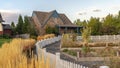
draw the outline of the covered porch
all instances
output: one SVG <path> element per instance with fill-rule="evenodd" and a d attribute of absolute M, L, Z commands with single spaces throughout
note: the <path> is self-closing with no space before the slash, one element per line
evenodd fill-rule
<path fill-rule="evenodd" d="M 70 33 L 76 33 L 80 35 L 81 33 L 81 31 L 80 31 L 83 27 L 82 26 L 72 25 L 57 25 L 58 31 L 61 36 L 61 34 Z"/>

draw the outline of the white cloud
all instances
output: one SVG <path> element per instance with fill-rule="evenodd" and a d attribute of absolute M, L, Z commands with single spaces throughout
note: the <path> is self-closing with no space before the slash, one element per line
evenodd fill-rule
<path fill-rule="evenodd" d="M 110 5 L 112 6 L 100 7 L 89 7 L 85 9 L 81 9 L 80 11 L 76 13 L 76 17 L 82 20 L 86 20 L 90 19 L 91 15 L 93 17 L 98 17 L 102 18 L 109 14 L 110 12 L 110 14 L 114 14 L 114 15 L 118 14 L 118 11 L 120 11 L 120 5 Z M 83 13 L 83 14 L 82 15 L 82 13 Z M 85 13 L 87 14 L 84 14 Z"/>
<path fill-rule="evenodd" d="M 0 12 L 9 13 L 20 13 L 22 11 L 18 10 L 6 10 L 0 9 Z"/>
<path fill-rule="evenodd" d="M 30 13 L 26 11 L 27 12 L 25 12 L 18 10 L 6 10 L 0 9 L 0 12 L 3 18 L 3 20 L 4 20 L 6 21 L 2 23 L 11 24 L 12 21 L 16 23 L 18 22 L 19 13 L 20 14 L 24 16 L 25 15 L 29 15 Z"/>
<path fill-rule="evenodd" d="M 2 23 L 10 24 L 13 20 L 16 24 L 17 22 L 17 20 L 19 15 L 21 11 L 19 10 L 6 10 L 0 9 L 0 12 L 3 18 L 3 20 L 4 20 L 6 21 Z"/>

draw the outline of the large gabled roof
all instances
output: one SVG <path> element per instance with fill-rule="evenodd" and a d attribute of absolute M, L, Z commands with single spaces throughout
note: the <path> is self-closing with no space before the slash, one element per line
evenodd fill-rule
<path fill-rule="evenodd" d="M 47 22 L 50 18 L 52 14 L 57 13 L 59 17 L 63 22 L 64 25 L 73 25 L 73 24 L 68 18 L 65 14 L 58 13 L 56 12 L 58 11 L 54 10 L 50 12 L 45 12 L 37 11 L 33 11 L 34 15 L 35 13 L 37 17 L 39 21 L 39 22 L 42 26 L 43 28 Z"/>

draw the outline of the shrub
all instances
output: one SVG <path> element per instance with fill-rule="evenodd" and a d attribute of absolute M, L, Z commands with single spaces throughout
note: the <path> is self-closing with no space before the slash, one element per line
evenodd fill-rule
<path fill-rule="evenodd" d="M 91 50 L 89 46 L 83 46 L 82 48 L 82 52 L 84 55 L 84 56 L 88 55 L 86 54 L 89 53 Z"/>
<path fill-rule="evenodd" d="M 54 34 L 58 35 L 59 31 L 58 33 L 58 28 L 49 26 L 47 26 L 45 30 L 46 32 L 46 34 Z"/>
<path fill-rule="evenodd" d="M 62 51 L 68 54 L 73 56 L 77 56 L 77 52 L 71 50 L 65 49 Z"/>
<path fill-rule="evenodd" d="M 69 54 L 73 56 L 77 56 L 77 52 L 70 50 L 69 49 L 68 54 Z"/>
<path fill-rule="evenodd" d="M 0 34 L 0 38 L 8 39 L 11 38 L 9 35 L 5 34 L 1 35 Z"/>
<path fill-rule="evenodd" d="M 46 35 L 36 37 L 38 38 L 36 39 L 40 41 L 41 40 L 51 38 L 56 36 L 53 34 L 48 34 Z"/>
<path fill-rule="evenodd" d="M 68 52 L 68 49 L 64 49 L 63 52 Z"/>
<path fill-rule="evenodd" d="M 82 37 L 83 41 L 85 44 L 88 43 L 90 38 L 91 32 L 90 28 L 87 27 L 83 29 L 82 33 Z"/>

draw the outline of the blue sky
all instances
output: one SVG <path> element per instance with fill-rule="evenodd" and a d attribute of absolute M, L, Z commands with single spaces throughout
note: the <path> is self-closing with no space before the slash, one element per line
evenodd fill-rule
<path fill-rule="evenodd" d="M 44 11 L 48 12 L 54 10 L 56 10 L 61 13 L 65 13 L 71 21 L 73 21 L 77 19 L 78 18 L 82 20 L 86 19 L 87 21 L 91 16 L 95 17 L 99 17 L 102 18 L 106 16 L 106 15 L 110 13 L 115 15 L 116 14 L 117 14 L 120 8 L 120 4 L 119 6 L 120 1 L 118 0 L 3 0 L 1 1 L 0 12 L 1 12 L 3 17 L 6 21 L 6 23 L 11 23 L 9 22 L 13 21 L 17 22 L 17 18 L 19 14 L 31 16 L 33 10 L 40 11 Z"/>

